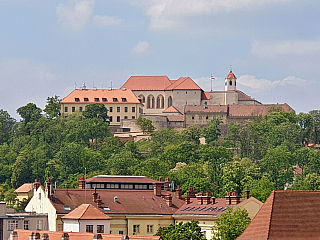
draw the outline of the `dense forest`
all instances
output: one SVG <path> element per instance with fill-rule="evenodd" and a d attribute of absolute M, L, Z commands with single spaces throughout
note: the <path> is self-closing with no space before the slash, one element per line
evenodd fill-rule
<path fill-rule="evenodd" d="M 76 188 L 78 179 L 86 173 L 88 177 L 99 174 L 132 175 L 142 175 L 155 179 L 168 177 L 174 182 L 175 186 L 180 185 L 184 193 L 192 186 L 198 191 L 207 191 L 217 197 L 224 197 L 227 191 L 237 191 L 242 194 L 248 187 L 252 195 L 264 202 L 273 189 L 284 189 L 285 186 L 292 189 L 320 190 L 320 151 L 306 145 L 319 143 L 320 137 L 320 110 L 315 110 L 308 113 L 281 112 L 276 106 L 270 109 L 269 113 L 241 126 L 234 124 L 229 125 L 229 136 L 221 141 L 219 128 L 220 120 L 216 119 L 209 122 L 207 127 L 202 129 L 193 125 L 180 132 L 172 129 L 151 132 L 152 140 L 142 140 L 135 143 L 131 141 L 124 143 L 110 134 L 108 121 L 107 110 L 102 104 L 90 104 L 82 114 L 76 112 L 67 118 L 60 117 L 60 99 L 56 96 L 47 99 L 47 104 L 43 110 L 31 103 L 16 110 L 21 117 L 20 121 L 15 120 L 4 110 L 0 110 L 0 190 L 2 199 L 12 197 L 12 188 L 18 187 L 27 182 L 32 182 L 36 179 L 43 183 L 48 177 L 60 187 Z M 294 177 L 293 165 L 303 168 L 303 174 Z M 206 144 L 200 144 L 199 137 L 206 137 Z"/>

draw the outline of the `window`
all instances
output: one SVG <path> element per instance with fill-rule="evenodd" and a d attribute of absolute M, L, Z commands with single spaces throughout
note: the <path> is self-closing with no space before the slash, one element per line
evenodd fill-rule
<path fill-rule="evenodd" d="M 95 102 L 99 102 L 99 98 L 95 98 L 95 100 L 94 98 Z"/>
<path fill-rule="evenodd" d="M 232 81 L 230 79 L 229 84 L 231 87 L 232 85 Z"/>
<path fill-rule="evenodd" d="M 24 228 L 25 230 L 29 230 L 29 221 L 28 220 L 24 220 Z"/>
<path fill-rule="evenodd" d="M 86 225 L 86 232 L 90 232 L 93 233 L 93 225 Z"/>
<path fill-rule="evenodd" d="M 110 107 L 109 112 L 113 112 L 113 107 Z"/>
<path fill-rule="evenodd" d="M 72 107 L 72 112 L 75 112 L 75 107 Z"/>
<path fill-rule="evenodd" d="M 147 108 L 155 108 L 155 100 L 154 96 L 150 95 L 147 97 Z"/>
<path fill-rule="evenodd" d="M 128 107 L 125 107 L 125 112 L 128 112 Z"/>
<path fill-rule="evenodd" d="M 168 99 L 168 107 L 172 106 L 172 98 L 171 95 Z"/>
<path fill-rule="evenodd" d="M 119 234 L 123 235 L 123 231 L 119 231 Z"/>
<path fill-rule="evenodd" d="M 187 95 L 187 90 L 186 93 Z"/>
<path fill-rule="evenodd" d="M 112 122 L 113 120 L 112 116 L 109 116 L 109 121 Z"/>
<path fill-rule="evenodd" d="M 9 230 L 10 231 L 18 228 L 18 220 L 9 220 L 8 222 L 8 226 L 7 230 Z"/>
<path fill-rule="evenodd" d="M 153 233 L 153 225 L 147 225 L 147 233 Z"/>
<path fill-rule="evenodd" d="M 68 107 L 65 107 L 65 112 L 68 112 Z"/>
<path fill-rule="evenodd" d="M 83 111 L 83 107 L 79 107 L 79 111 L 82 112 Z"/>
<path fill-rule="evenodd" d="M 97 233 L 104 233 L 104 225 L 97 225 Z"/>
<path fill-rule="evenodd" d="M 137 96 L 140 98 L 142 103 L 145 103 L 145 97 L 142 95 Z"/>
<path fill-rule="evenodd" d="M 140 225 L 133 225 L 133 233 L 140 233 Z"/>
<path fill-rule="evenodd" d="M 199 120 L 202 120 L 202 116 L 199 116 Z"/>
<path fill-rule="evenodd" d="M 117 122 L 120 122 L 120 116 L 117 116 Z"/>
<path fill-rule="evenodd" d="M 63 206 L 64 210 L 67 211 L 71 211 L 71 210 L 70 206 Z"/>
<path fill-rule="evenodd" d="M 36 225 L 36 229 L 38 230 L 42 230 L 43 221 L 41 220 L 37 220 Z"/>
<path fill-rule="evenodd" d="M 192 116 L 192 119 L 194 119 L 194 116 Z"/>
<path fill-rule="evenodd" d="M 85 103 L 86 102 L 90 100 L 88 98 L 84 98 Z"/>
<path fill-rule="evenodd" d="M 79 98 L 75 98 L 75 101 L 78 102 L 81 100 Z"/>
<path fill-rule="evenodd" d="M 117 112 L 120 112 L 120 107 L 117 107 Z"/>
<path fill-rule="evenodd" d="M 132 111 L 134 114 L 135 110 L 135 107 L 132 107 Z"/>
<path fill-rule="evenodd" d="M 107 98 L 102 98 L 102 100 L 103 102 L 107 102 Z"/>
<path fill-rule="evenodd" d="M 207 117 L 206 115 L 206 119 L 209 119 L 208 115 Z"/>
<path fill-rule="evenodd" d="M 132 116 L 132 119 L 135 119 L 135 116 Z"/>
<path fill-rule="evenodd" d="M 124 116 L 124 119 L 128 119 L 128 116 Z"/>
<path fill-rule="evenodd" d="M 39 193 L 39 200 L 41 200 L 41 193 Z"/>
<path fill-rule="evenodd" d="M 113 98 L 113 102 L 117 102 L 119 100 L 117 98 Z"/>
<path fill-rule="evenodd" d="M 122 102 L 126 102 L 128 100 L 126 98 L 122 98 Z"/>

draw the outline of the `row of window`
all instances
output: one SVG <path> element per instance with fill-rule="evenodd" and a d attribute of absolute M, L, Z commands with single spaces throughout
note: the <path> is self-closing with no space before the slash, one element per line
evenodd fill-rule
<path fill-rule="evenodd" d="M 106 189 L 104 188 L 111 189 L 147 189 L 151 190 L 153 189 L 153 185 L 151 184 L 112 184 L 106 183 L 108 184 L 102 183 L 93 183 L 91 184 L 87 184 L 86 188 L 88 188 L 95 189 L 93 188 L 102 189 Z"/>
<path fill-rule="evenodd" d="M 18 229 L 18 220 L 10 220 L 6 223 L 8 223 L 7 228 L 7 230 L 11 231 L 15 229 Z M 36 229 L 38 230 L 42 230 L 43 228 L 43 220 L 37 220 L 36 225 Z M 23 226 L 25 230 L 29 230 L 29 222 L 28 220 L 24 220 L 24 226 Z"/>
<path fill-rule="evenodd" d="M 116 121 L 116 122 L 120 122 L 121 120 L 120 116 L 117 116 Z M 109 116 L 109 122 L 113 122 L 113 117 L 111 116 Z M 124 116 L 124 119 L 129 119 L 128 116 Z M 135 115 L 134 117 L 133 115 L 131 119 L 135 119 Z"/>
<path fill-rule="evenodd" d="M 135 113 L 136 109 L 135 107 L 132 107 L 131 110 L 132 113 Z M 73 106 L 71 109 L 72 112 L 75 112 L 76 111 L 76 107 Z M 121 107 L 116 107 L 116 111 L 119 112 L 121 112 Z M 129 108 L 128 107 L 124 107 L 124 112 L 128 112 Z M 113 107 L 109 107 L 109 112 L 113 112 Z M 68 110 L 69 110 L 67 106 L 63 109 L 66 110 L 63 112 L 68 112 Z M 83 111 L 83 107 L 79 107 L 79 111 L 81 112 Z"/>
<path fill-rule="evenodd" d="M 133 233 L 140 233 L 140 225 L 133 225 Z M 153 233 L 154 229 L 154 226 L 152 225 L 147 225 L 147 233 Z"/>
<path fill-rule="evenodd" d="M 97 233 L 104 233 L 104 225 L 97 225 Z M 93 232 L 93 225 L 86 225 L 86 232 L 94 233 Z"/>
<path fill-rule="evenodd" d="M 165 107 L 165 100 L 163 96 L 161 95 L 160 95 L 155 99 L 156 98 L 152 95 L 149 95 L 147 98 L 147 103 L 146 107 L 149 109 L 155 109 L 153 108 L 162 109 Z M 173 97 L 169 96 L 168 101 L 168 107 L 172 106 L 172 98 Z M 137 96 L 140 98 L 142 103 L 145 103 L 145 97 L 142 95 Z"/>
<path fill-rule="evenodd" d="M 103 101 L 101 102 L 108 102 L 107 98 L 103 97 L 101 100 Z M 101 98 L 94 98 L 95 103 L 96 102 L 100 102 L 100 99 Z M 114 102 L 118 102 L 118 98 L 112 98 L 113 103 Z M 89 100 L 90 99 L 85 97 L 83 100 L 84 102 L 88 102 Z M 123 102 L 127 102 L 127 99 L 125 98 L 121 98 L 122 103 Z M 75 102 L 80 102 L 80 98 L 75 98 Z"/>
<path fill-rule="evenodd" d="M 202 116 L 199 116 L 199 120 L 202 120 Z M 205 119 L 209 119 L 209 116 L 206 116 Z M 193 121 L 195 118 L 195 116 L 192 116 Z M 223 118 L 223 116 L 220 116 L 221 121 Z"/>

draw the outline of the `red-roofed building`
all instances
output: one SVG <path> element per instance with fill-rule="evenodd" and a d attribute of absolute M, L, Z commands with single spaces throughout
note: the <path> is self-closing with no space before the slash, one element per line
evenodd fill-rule
<path fill-rule="evenodd" d="M 294 191 L 274 190 L 247 228 L 237 240 L 295 240 L 306 239 L 311 240 L 316 239 L 320 239 L 319 217 L 320 213 L 320 191 Z"/>
<path fill-rule="evenodd" d="M 17 197 L 18 201 L 23 202 L 21 201 L 25 201 L 29 199 L 33 196 L 33 183 L 25 183 L 22 185 L 13 192 L 17 193 Z"/>

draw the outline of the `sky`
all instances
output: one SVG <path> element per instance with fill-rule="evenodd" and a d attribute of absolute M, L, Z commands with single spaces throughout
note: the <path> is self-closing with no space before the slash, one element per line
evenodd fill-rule
<path fill-rule="evenodd" d="M 62 98 L 69 94 L 75 87 L 80 87 L 84 83 L 89 88 L 119 88 L 131 75 L 165 75 L 172 79 L 189 76 L 202 88 L 208 92 L 211 87 L 211 74 L 216 78 L 212 83 L 213 90 L 224 90 L 224 80 L 231 67 L 237 78 L 237 88 L 252 97 L 263 103 L 288 103 L 297 113 L 320 109 L 320 5 L 319 0 L 88 0 L 0 0 L 0 108 L 8 111 L 11 116 L 18 119 L 17 109 L 31 102 L 44 109 L 47 97 L 58 95 Z"/>

